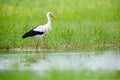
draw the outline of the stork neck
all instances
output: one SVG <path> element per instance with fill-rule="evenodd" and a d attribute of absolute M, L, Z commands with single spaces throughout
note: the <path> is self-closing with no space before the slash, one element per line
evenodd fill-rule
<path fill-rule="evenodd" d="M 51 26 L 51 21 L 49 16 L 47 16 L 48 21 L 47 24 Z"/>

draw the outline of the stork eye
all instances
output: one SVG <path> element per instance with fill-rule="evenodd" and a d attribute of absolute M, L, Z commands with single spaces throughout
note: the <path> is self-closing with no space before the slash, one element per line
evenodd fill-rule
<path fill-rule="evenodd" d="M 52 16 L 51 12 L 50 15 L 51 16 Z"/>

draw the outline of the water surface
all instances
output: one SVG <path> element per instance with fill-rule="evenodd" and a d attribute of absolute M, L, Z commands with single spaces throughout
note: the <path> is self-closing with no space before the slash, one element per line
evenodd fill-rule
<path fill-rule="evenodd" d="M 17 70 L 24 71 L 26 70 L 31 71 L 36 74 L 40 76 L 42 76 L 46 75 L 46 71 L 48 73 L 54 70 L 58 72 L 56 74 L 60 72 L 69 71 L 73 73 L 82 74 L 87 74 L 89 76 L 92 70 L 92 72 L 100 73 L 100 74 L 96 74 L 97 77 L 98 76 L 101 74 L 104 75 L 108 73 L 112 74 L 106 78 L 110 78 L 110 76 L 114 74 L 115 75 L 111 78 L 116 78 L 120 70 L 120 55 L 118 51 L 113 51 L 95 52 L 50 52 L 52 53 L 44 52 L 40 52 L 37 54 L 33 51 L 11 51 L 7 52 L 5 51 L 1 51 L 0 58 L 0 70 Z M 87 71 L 87 73 L 80 73 L 84 71 Z"/>

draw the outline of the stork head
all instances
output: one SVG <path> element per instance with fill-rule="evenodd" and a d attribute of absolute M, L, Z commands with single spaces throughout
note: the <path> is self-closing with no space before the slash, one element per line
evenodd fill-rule
<path fill-rule="evenodd" d="M 56 20 L 56 17 L 51 13 L 53 12 L 49 12 L 48 11 L 47 16 L 52 18 Z"/>

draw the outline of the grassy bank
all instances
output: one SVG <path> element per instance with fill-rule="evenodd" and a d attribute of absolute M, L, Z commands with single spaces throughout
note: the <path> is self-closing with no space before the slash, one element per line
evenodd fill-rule
<path fill-rule="evenodd" d="M 21 36 L 26 32 L 35 27 L 41 24 L 45 24 L 47 22 L 46 15 L 47 12 L 50 11 L 57 17 L 57 21 L 53 20 L 52 21 L 52 32 L 47 37 L 47 41 L 51 48 L 56 49 L 78 49 L 95 48 L 93 49 L 100 48 L 112 48 L 119 49 L 120 39 L 120 5 L 120 1 L 118 0 L 75 0 L 71 1 L 67 0 L 61 1 L 63 0 L 20 0 L 22 1 L 16 0 L 0 0 L 0 48 L 25 48 L 30 47 L 34 48 L 36 39 L 29 38 L 24 40 L 23 40 Z M 42 42 L 39 47 L 43 48 Z"/>

